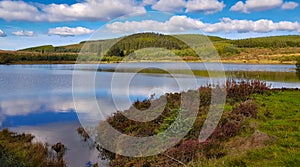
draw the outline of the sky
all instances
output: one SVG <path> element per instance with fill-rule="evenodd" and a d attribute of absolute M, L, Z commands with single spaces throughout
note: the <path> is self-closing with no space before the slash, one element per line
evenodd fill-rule
<path fill-rule="evenodd" d="M 16 50 L 29 47 L 44 45 L 52 45 L 57 46 L 78 43 L 85 40 L 110 38 L 138 32 L 158 32 L 167 34 L 186 33 L 195 33 L 218 36 L 231 39 L 239 39 L 264 36 L 285 35 L 300 35 L 300 0 L 243 0 L 239 1 L 229 0 L 122 0 L 17 0 L 0 0 L 0 50 Z"/>

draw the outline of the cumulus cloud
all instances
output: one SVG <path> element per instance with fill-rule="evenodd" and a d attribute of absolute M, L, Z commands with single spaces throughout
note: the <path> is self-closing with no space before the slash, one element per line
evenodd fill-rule
<path fill-rule="evenodd" d="M 254 11 L 263 11 L 275 8 L 281 6 L 283 2 L 283 0 L 246 0 L 245 3 L 241 1 L 237 2 L 235 5 L 230 8 L 230 11 L 237 11 L 245 13 L 250 13 Z"/>
<path fill-rule="evenodd" d="M 26 36 L 30 37 L 35 35 L 34 31 L 27 31 L 21 30 L 23 31 L 18 31 L 12 32 L 13 35 L 20 36 Z"/>
<path fill-rule="evenodd" d="M 0 37 L 5 37 L 6 35 L 4 31 L 0 29 Z"/>
<path fill-rule="evenodd" d="M 205 28 L 203 30 L 206 32 L 212 32 L 210 33 L 219 32 L 231 32 L 235 31 L 240 33 L 253 32 L 263 33 L 275 31 L 291 31 L 300 32 L 300 24 L 297 22 L 295 22 L 283 21 L 275 23 L 273 21 L 264 19 L 259 20 L 255 21 L 249 20 L 233 20 L 229 18 L 223 18 L 220 23 L 210 24 L 206 24 Z"/>
<path fill-rule="evenodd" d="M 142 4 L 146 6 L 147 5 L 153 5 L 158 2 L 156 1 L 158 0 L 143 0 Z"/>
<path fill-rule="evenodd" d="M 160 0 L 152 6 L 152 9 L 166 12 L 171 12 L 180 11 L 184 8 L 186 4 L 185 0 Z"/>
<path fill-rule="evenodd" d="M 140 22 L 134 21 L 119 22 L 115 22 L 111 24 L 106 25 L 106 28 L 110 30 L 115 33 L 132 33 L 148 31 L 169 32 L 182 32 L 192 30 L 196 30 L 203 27 L 204 26 L 202 22 L 198 20 L 190 18 L 186 16 L 174 16 L 169 19 L 169 20 L 165 22 L 161 22 L 153 20 L 144 20 Z"/>
<path fill-rule="evenodd" d="M 299 4 L 295 2 L 286 2 L 282 4 L 281 8 L 284 10 L 292 10 L 298 7 Z"/>
<path fill-rule="evenodd" d="M 44 21 L 57 22 L 66 21 L 89 20 L 109 20 L 126 14 L 135 13 L 145 13 L 146 11 L 142 5 L 135 2 L 131 0 L 85 0 L 78 3 L 72 4 L 71 5 L 65 4 L 45 4 L 33 5 L 23 1 L 0 1 L 0 18 L 10 21 L 10 20 L 14 20 L 33 21 L 33 22 L 40 21 Z"/>
<path fill-rule="evenodd" d="M 22 1 L 10 1 L 4 0 L 6 1 L 0 1 L 0 18 L 2 18 L 9 21 L 13 20 L 30 21 L 41 21 L 46 17 L 42 14 L 41 14 L 37 7 L 34 6 Z"/>
<path fill-rule="evenodd" d="M 197 11 L 204 12 L 206 14 L 212 14 L 217 12 L 222 11 L 225 6 L 224 2 L 222 0 L 221 2 L 217 0 L 191 0 L 187 2 L 186 7 L 186 12 L 192 12 Z"/>
<path fill-rule="evenodd" d="M 181 0 L 159 0 L 159 1 L 155 3 L 152 7 L 152 9 L 160 11 L 169 12 L 176 12 L 185 10 L 186 13 L 193 12 L 202 12 L 206 14 L 212 14 L 217 12 L 222 11 L 225 6 L 224 2 L 223 1 L 215 0 L 187 0 L 189 1 Z"/>
<path fill-rule="evenodd" d="M 70 5 L 64 4 L 52 4 L 44 6 L 43 9 L 44 12 L 51 16 L 54 21 L 58 21 L 67 19 L 68 20 L 109 20 L 126 14 L 137 13 L 145 13 L 146 11 L 144 7 L 139 5 L 131 0 L 86 0 L 83 2 Z"/>
<path fill-rule="evenodd" d="M 69 27 L 55 27 L 57 28 L 53 28 L 49 29 L 48 34 L 53 35 L 66 36 L 70 36 L 83 35 L 92 33 L 95 31 L 82 27 L 71 28 Z"/>
<path fill-rule="evenodd" d="M 219 22 L 211 24 L 212 23 L 203 23 L 202 21 L 184 16 L 173 16 L 168 20 L 164 22 L 160 22 L 152 20 L 144 20 L 139 22 L 135 21 L 117 22 L 112 23 L 107 25 L 106 28 L 110 30 L 114 33 L 133 33 L 150 31 L 166 33 L 185 32 L 196 30 L 203 31 L 208 33 L 227 32 L 237 32 L 241 33 L 254 32 L 262 33 L 276 31 L 281 31 L 300 32 L 300 24 L 297 22 L 282 21 L 280 22 L 274 22 L 270 20 L 263 19 L 255 21 L 249 20 L 235 20 L 228 18 L 224 18 Z"/>

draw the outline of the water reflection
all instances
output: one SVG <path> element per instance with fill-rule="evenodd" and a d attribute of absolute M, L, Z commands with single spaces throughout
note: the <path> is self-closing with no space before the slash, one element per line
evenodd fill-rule
<path fill-rule="evenodd" d="M 73 121 L 77 119 L 76 114 L 74 110 L 72 99 L 58 96 L 58 97 L 53 96 L 45 97 L 40 96 L 29 96 L 26 98 L 10 98 L 4 99 L 4 96 L 0 100 L 0 127 L 12 127 L 26 125 L 30 125 L 34 126 L 36 125 L 56 122 L 63 121 Z"/>
<path fill-rule="evenodd" d="M 14 65 L 12 66 L 0 66 L 0 129 L 4 127 L 12 128 L 17 131 L 33 133 L 39 140 L 53 144 L 59 141 L 63 142 L 70 149 L 66 156 L 69 166 L 83 166 L 87 161 L 96 162 L 98 159 L 95 150 L 89 150 L 77 135 L 76 130 L 80 125 L 77 114 L 81 115 L 79 120 L 85 124 L 97 125 L 99 120 L 111 115 L 117 110 L 123 110 L 128 108 L 133 101 L 148 98 L 154 93 L 157 97 L 167 92 L 177 92 L 189 89 L 194 89 L 198 88 L 190 84 L 185 84 L 186 87 L 179 88 L 175 80 L 170 75 L 160 74 L 136 74 L 130 84 L 129 98 L 122 82 L 117 83 L 111 90 L 111 81 L 114 73 L 108 72 L 97 72 L 95 79 L 95 93 L 97 102 L 94 106 L 89 103 L 94 97 L 83 88 L 79 93 L 80 98 L 79 103 L 81 110 L 75 111 L 72 94 L 72 85 L 73 65 Z M 284 87 L 299 88 L 300 72 L 295 70 L 294 66 L 286 65 L 246 65 L 224 64 L 225 70 L 229 71 L 234 78 L 255 78 L 265 80 L 274 87 Z M 197 86 L 205 85 L 211 82 L 218 83 L 218 78 L 210 78 L 197 76 Z M 171 63 L 153 63 L 152 65 L 161 68 L 181 68 Z M 190 67 L 195 70 L 205 70 L 206 68 L 202 63 L 189 63 Z M 138 67 L 142 68 L 145 63 L 131 63 L 122 65 L 126 68 Z M 177 75 L 177 79 L 187 83 L 189 82 L 189 78 L 184 75 Z M 104 65 L 100 65 L 100 68 L 107 69 L 114 68 L 118 64 L 108 64 Z M 81 80 L 84 86 L 84 76 L 93 74 L 89 71 L 81 70 L 82 77 Z M 93 69 L 96 65 L 80 65 L 82 69 Z M 118 73 L 125 78 L 133 75 L 130 73 Z M 101 106 L 101 114 L 96 110 L 97 106 Z M 245 71 L 254 71 L 259 69 L 260 73 L 253 73 Z M 209 65 L 213 67 L 213 62 Z M 116 99 L 112 99 L 113 94 Z M 113 105 L 117 102 L 118 106 Z"/>
<path fill-rule="evenodd" d="M 293 83 L 300 83 L 300 78 L 297 76 L 298 74 L 297 70 L 295 74 L 295 72 L 279 72 L 261 71 L 254 71 L 256 72 L 248 71 L 233 71 L 231 72 L 227 72 L 227 75 L 232 77 L 233 78 L 242 78 L 251 79 L 255 79 L 272 82 L 276 82 Z M 285 86 L 284 84 L 283 86 Z"/>
<path fill-rule="evenodd" d="M 99 166 L 103 167 L 108 166 L 108 161 L 99 159 L 99 153 L 96 149 L 92 148 L 86 143 L 81 139 L 74 128 L 80 126 L 80 123 L 75 121 L 76 122 L 60 123 L 50 124 L 43 126 L 23 126 L 11 129 L 11 130 L 22 133 L 24 132 L 34 134 L 36 141 L 41 141 L 50 145 L 57 143 L 59 141 L 63 143 L 67 147 L 67 151 L 65 157 L 68 166 L 73 167 L 84 167 L 89 162 L 94 163 L 98 163 Z"/>

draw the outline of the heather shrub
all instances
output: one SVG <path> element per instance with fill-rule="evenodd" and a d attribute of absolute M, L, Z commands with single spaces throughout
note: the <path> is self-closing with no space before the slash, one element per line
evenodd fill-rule
<path fill-rule="evenodd" d="M 233 113 L 238 114 L 240 114 L 246 117 L 257 118 L 258 110 L 258 105 L 252 100 L 248 100 L 240 104 L 239 105 L 238 107 L 234 108 Z"/>
<path fill-rule="evenodd" d="M 148 158 L 132 158 L 120 156 L 103 149 L 99 146 L 99 151 L 104 155 L 110 155 L 111 162 L 110 163 L 111 166 L 149 166 L 149 164 L 156 166 L 177 166 L 181 164 L 179 162 L 187 163 L 201 157 L 208 159 L 215 158 L 220 158 L 226 155 L 226 152 L 224 148 L 224 142 L 225 142 L 241 133 L 246 125 L 247 119 L 253 118 L 257 118 L 258 109 L 257 105 L 253 100 L 249 100 L 250 95 L 255 93 L 262 94 L 268 92 L 269 88 L 265 82 L 257 81 L 243 81 L 237 82 L 229 79 L 226 84 L 227 99 L 232 108 L 232 110 L 225 113 L 222 117 L 219 123 L 210 137 L 205 142 L 199 143 L 198 138 L 211 103 L 212 91 L 216 92 L 220 89 L 224 90 L 223 86 L 211 86 L 211 85 L 200 87 L 197 91 L 193 90 L 179 93 L 168 93 L 157 99 L 153 99 L 134 102 L 130 109 L 122 112 L 120 110 L 106 120 L 110 125 L 122 133 L 136 137 L 151 136 L 164 131 L 173 123 L 178 116 L 178 111 L 185 111 L 186 109 L 181 108 L 181 98 L 185 97 L 185 105 L 191 107 L 190 109 L 196 109 L 192 107 L 199 107 L 195 123 L 187 135 L 175 146 L 169 149 L 164 153 Z M 147 122 L 139 122 L 128 119 L 123 113 L 138 109 L 143 111 L 147 109 L 147 112 L 156 112 L 151 104 L 160 105 L 163 97 L 167 100 L 162 113 L 154 120 Z M 100 121 L 99 132 L 103 135 L 110 133 L 101 128 L 101 123 Z M 123 146 L 130 145 L 130 141 L 122 141 L 122 146 Z M 200 97 L 200 106 L 195 106 L 196 100 Z M 178 161 L 171 160 L 168 156 L 172 157 Z M 239 162 L 231 162 L 239 164 Z"/>
<path fill-rule="evenodd" d="M 266 82 L 259 81 L 259 80 L 244 81 L 239 81 L 239 82 L 232 80 L 227 80 L 226 85 L 227 97 L 230 103 L 232 104 L 236 102 L 245 101 L 249 96 L 250 95 L 255 93 L 262 94 L 266 93 L 270 88 L 270 86 L 266 84 Z"/>
<path fill-rule="evenodd" d="M 187 140 L 185 141 L 184 141 L 177 146 L 170 149 L 166 152 L 166 154 L 184 163 L 190 162 L 192 160 L 198 157 L 201 153 L 202 146 L 201 145 L 199 142 L 199 140 Z"/>

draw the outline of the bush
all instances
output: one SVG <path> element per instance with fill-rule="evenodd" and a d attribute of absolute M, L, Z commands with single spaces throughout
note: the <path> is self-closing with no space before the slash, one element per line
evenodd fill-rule
<path fill-rule="evenodd" d="M 266 83 L 258 80 L 244 81 L 237 82 L 233 80 L 228 80 L 226 83 L 227 94 L 227 98 L 229 98 L 231 104 L 235 103 L 236 102 L 245 101 L 249 96 L 250 95 L 255 93 L 262 94 L 266 93 L 270 88 Z"/>
<path fill-rule="evenodd" d="M 188 141 L 183 141 L 179 146 L 175 147 L 172 148 L 167 151 L 166 154 L 184 163 L 187 163 L 195 159 L 199 156 L 201 150 L 201 146 L 199 142 L 199 140 L 186 140 Z"/>
<path fill-rule="evenodd" d="M 232 111 L 236 114 L 240 114 L 246 117 L 257 118 L 258 111 L 258 107 L 256 103 L 251 100 L 248 100 L 242 103 L 236 108 Z"/>

